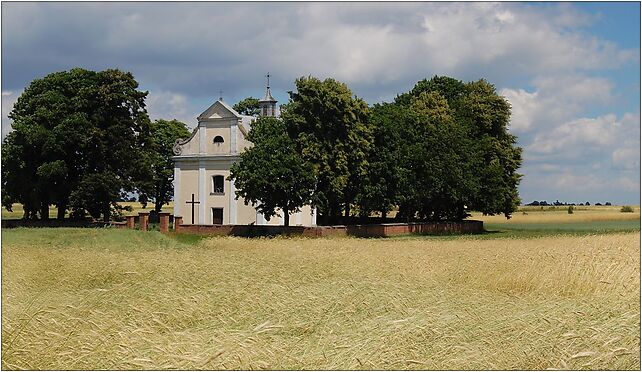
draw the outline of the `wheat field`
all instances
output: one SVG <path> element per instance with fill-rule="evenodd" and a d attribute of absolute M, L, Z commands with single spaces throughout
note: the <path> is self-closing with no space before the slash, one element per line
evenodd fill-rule
<path fill-rule="evenodd" d="M 632 206 L 634 213 L 624 213 L 620 212 L 621 206 L 575 206 L 572 214 L 568 214 L 568 206 L 545 206 L 541 207 L 531 206 L 521 206 L 508 220 L 502 215 L 485 216 L 478 212 L 472 212 L 471 219 L 481 220 L 485 223 L 517 224 L 528 223 L 582 223 L 600 221 L 630 221 L 635 220 L 640 221 L 640 206 Z"/>
<path fill-rule="evenodd" d="M 640 369 L 640 233 L 487 240 L 471 238 L 398 240 L 392 239 L 269 239 L 209 238 L 189 246 L 159 233 L 102 229 L 4 229 L 2 237 L 2 369 L 551 369 Z"/>

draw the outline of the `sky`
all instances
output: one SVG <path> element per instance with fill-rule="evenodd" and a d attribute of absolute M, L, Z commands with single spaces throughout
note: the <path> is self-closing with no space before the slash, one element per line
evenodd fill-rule
<path fill-rule="evenodd" d="M 2 137 L 10 130 L 9 110 L 29 82 L 49 73 L 79 67 L 95 70 L 117 68 L 132 72 L 143 90 L 149 91 L 147 106 L 151 118 L 178 119 L 194 128 L 197 116 L 221 95 L 231 105 L 246 97 L 263 97 L 266 73 L 270 72 L 272 95 L 282 103 L 287 102 L 287 91 L 294 90 L 294 79 L 302 76 L 331 77 L 346 83 L 354 93 L 371 104 L 392 101 L 396 95 L 410 90 L 418 80 L 444 74 L 466 82 L 486 78 L 512 105 L 510 132 L 518 137 L 518 145 L 523 148 L 522 180 L 519 189 L 524 204 L 534 200 L 626 204 L 640 204 L 640 2 L 549 3 L 482 2 L 398 3 L 377 2 L 339 3 L 245 2 L 241 3 L 113 2 L 2 2 L 1 45 Z"/>

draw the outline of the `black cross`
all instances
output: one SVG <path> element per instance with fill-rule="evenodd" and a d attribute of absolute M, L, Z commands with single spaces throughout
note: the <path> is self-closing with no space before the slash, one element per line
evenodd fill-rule
<path fill-rule="evenodd" d="M 200 204 L 200 202 L 196 201 L 195 200 L 195 194 L 192 194 L 192 198 L 191 202 L 189 201 L 185 202 L 188 204 L 191 204 L 192 206 L 192 224 L 194 224 L 194 205 L 196 204 Z"/>

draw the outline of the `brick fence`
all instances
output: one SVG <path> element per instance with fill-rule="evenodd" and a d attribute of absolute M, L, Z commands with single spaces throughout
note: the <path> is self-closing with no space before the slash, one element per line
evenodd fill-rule
<path fill-rule="evenodd" d="M 282 235 L 289 236 L 319 237 L 336 236 L 384 237 L 413 234 L 474 234 L 483 232 L 483 222 L 474 220 L 447 222 L 401 223 L 392 223 L 357 225 L 340 225 L 311 227 L 297 226 L 253 225 L 188 225 L 182 224 L 182 218 L 177 216 L 174 220 L 174 228 L 177 233 L 187 233 L 209 235 L 227 235 L 247 237 L 272 236 Z M 25 227 L 102 227 L 111 226 L 117 228 L 124 228 L 135 229 L 137 224 L 142 231 L 148 230 L 148 212 L 142 212 L 137 216 L 127 216 L 125 222 L 118 222 L 112 221 L 108 223 L 100 222 L 60 220 L 35 221 L 27 220 L 2 220 L 2 228 Z M 172 215 L 163 212 L 159 214 L 161 232 L 168 232 Z"/>
<path fill-rule="evenodd" d="M 423 223 L 391 223 L 387 224 L 319 226 L 315 227 L 293 226 L 251 225 L 191 225 L 179 224 L 175 225 L 175 231 L 179 233 L 187 233 L 209 235 L 227 235 L 248 237 L 263 236 L 274 236 L 279 235 L 313 237 L 338 236 L 383 237 L 412 234 L 474 234 L 483 232 L 483 221 L 468 220 L 466 221 Z"/>
<path fill-rule="evenodd" d="M 131 215 L 125 216 L 125 221 L 109 221 L 109 222 L 85 220 L 74 220 L 66 219 L 60 220 L 56 219 L 42 220 L 10 219 L 2 219 L 1 224 L 2 228 L 32 227 L 47 228 L 69 227 L 78 228 L 92 228 L 107 227 L 136 229 L 136 225 L 139 225 L 139 229 L 145 231 L 149 229 L 149 225 L 151 221 L 151 217 L 150 212 L 141 212 L 137 215 Z M 170 224 L 174 218 L 167 212 L 155 213 L 155 219 L 160 225 L 160 232 L 168 232 Z"/>

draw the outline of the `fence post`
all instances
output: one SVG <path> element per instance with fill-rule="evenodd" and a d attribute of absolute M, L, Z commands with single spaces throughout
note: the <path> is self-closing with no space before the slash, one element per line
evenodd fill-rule
<path fill-rule="evenodd" d="M 174 229 L 177 233 L 178 232 L 180 228 L 180 224 L 181 226 L 183 222 L 181 216 L 174 216 Z"/>
<path fill-rule="evenodd" d="M 140 229 L 143 231 L 147 231 L 148 229 L 148 222 L 149 212 L 139 212 L 139 217 Z"/>
<path fill-rule="evenodd" d="M 166 212 L 159 212 L 160 231 L 163 232 L 168 232 L 169 230 L 169 217 L 170 213 Z"/>
<path fill-rule="evenodd" d="M 135 229 L 135 216 L 131 215 L 133 216 L 126 216 L 126 227 L 129 229 Z"/>

